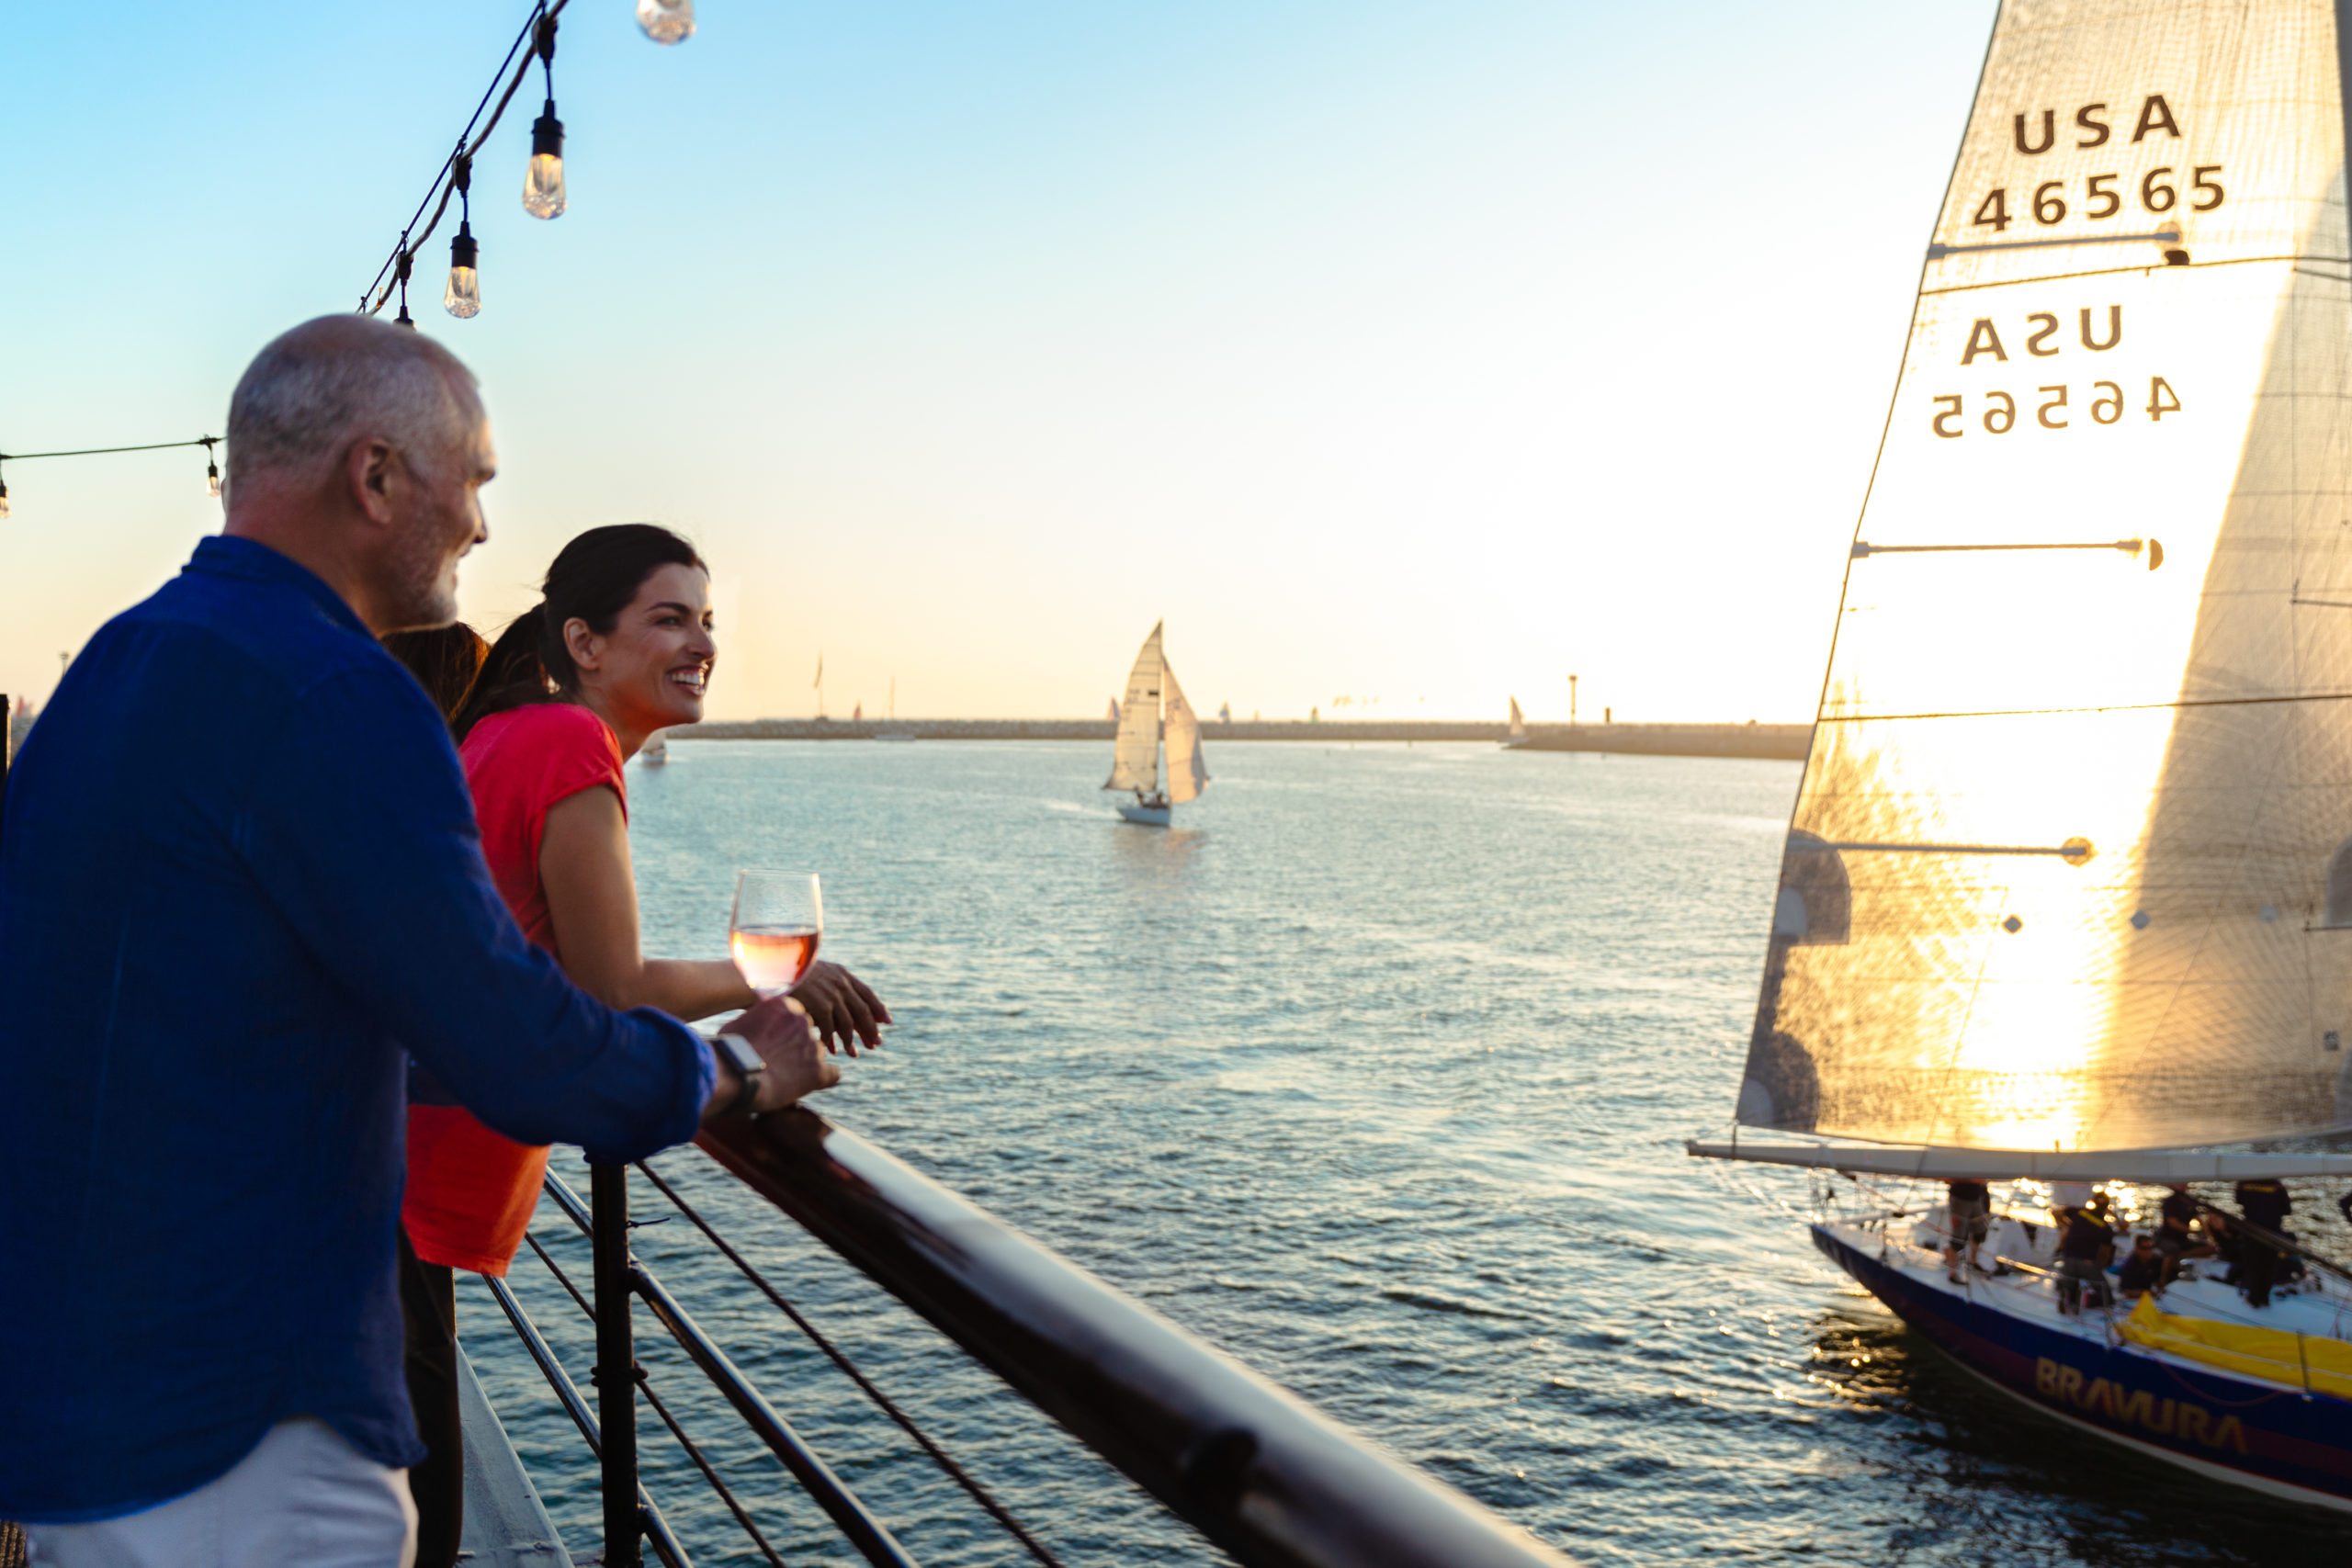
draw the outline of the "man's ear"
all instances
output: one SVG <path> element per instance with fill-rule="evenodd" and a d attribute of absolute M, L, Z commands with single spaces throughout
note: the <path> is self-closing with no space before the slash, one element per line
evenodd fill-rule
<path fill-rule="evenodd" d="M 366 438 L 355 443 L 346 457 L 345 478 L 355 506 L 377 525 L 388 525 L 394 520 L 394 503 L 390 491 L 396 483 L 397 453 L 390 444 L 379 438 Z"/>

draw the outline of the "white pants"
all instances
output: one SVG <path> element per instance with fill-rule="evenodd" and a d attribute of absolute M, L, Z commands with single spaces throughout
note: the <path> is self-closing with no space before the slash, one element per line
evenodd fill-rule
<path fill-rule="evenodd" d="M 38 1568 L 412 1568 L 416 1549 L 416 1515 L 404 1471 L 386 1468 L 363 1457 L 323 1422 L 309 1416 L 281 1421 L 231 1471 L 190 1494 L 122 1518 L 79 1524 L 27 1526 L 30 1562 Z"/>

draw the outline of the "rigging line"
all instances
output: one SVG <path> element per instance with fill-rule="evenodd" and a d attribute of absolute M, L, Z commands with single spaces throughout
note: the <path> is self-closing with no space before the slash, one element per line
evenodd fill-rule
<path fill-rule="evenodd" d="M 2352 602 L 2335 601 L 2298 597 L 2290 597 L 2290 605 L 2298 605 L 2352 609 Z"/>
<path fill-rule="evenodd" d="M 1859 842 L 1829 842 L 1822 846 L 1830 850 L 1848 852 L 2011 855 L 2044 855 L 2073 859 L 2076 857 L 2089 858 L 2088 845 L 2032 846 L 1990 845 L 1954 843 L 1910 843 L 1873 841 Z"/>
<path fill-rule="evenodd" d="M 1924 712 L 1880 715 L 1820 715 L 1815 723 L 1872 723 L 1935 719 L 1980 718 L 2015 716 L 2044 716 L 2250 705 L 2269 705 L 2307 702 L 2324 702 L 2352 699 L 2352 692 L 2341 692 L 2239 698 L 2186 699 L 2165 703 L 2120 704 L 2090 706 L 2028 709 Z"/>
<path fill-rule="evenodd" d="M 958 1483 L 997 1523 L 1018 1540 L 1046 1568 L 1062 1568 L 1058 1559 L 1041 1543 L 989 1493 L 882 1392 L 697 1213 L 646 1160 L 639 1160 L 636 1166 L 699 1231 L 711 1240 L 737 1269 L 792 1320 L 817 1347 L 887 1415 L 911 1437 L 942 1471 Z"/>
<path fill-rule="evenodd" d="M 1931 242 L 1927 254 L 1930 261 L 1941 260 L 1948 256 L 1975 253 L 2082 245 L 2134 243 L 2165 243 L 2177 245 L 2182 239 L 2177 227 L 2145 233 L 2120 234 L 2007 242 L 1998 242 L 1950 245 Z"/>
<path fill-rule="evenodd" d="M 487 105 L 492 95 L 496 92 L 500 80 L 504 77 L 509 65 L 526 39 L 531 37 L 537 21 L 539 6 L 535 4 L 531 14 L 493 75 L 481 100 L 458 140 L 458 145 L 463 146 L 481 115 L 483 107 Z M 403 232 L 404 242 L 408 231 L 414 228 L 416 221 L 449 173 L 456 155 L 454 151 L 435 175 L 434 185 L 428 190 Z M 372 293 L 396 262 L 401 248 L 408 248 L 404 245 L 397 249 L 385 263 L 383 267 L 363 292 L 363 298 Z M 446 193 L 443 203 L 446 208 Z"/>
<path fill-rule="evenodd" d="M 2147 543 L 2144 539 L 2132 539 L 2090 542 L 1928 545 L 1875 545 L 1857 539 L 1851 547 L 1851 558 L 1864 558 L 1882 554 L 2041 550 L 2109 550 L 2138 555 Z"/>
<path fill-rule="evenodd" d="M 2001 278 L 1922 289 L 1922 295 L 1956 293 L 2016 285 L 2048 283 L 2076 278 L 2175 270 L 2171 264 L 2150 265 L 2086 269 L 2071 273 L 2019 278 Z M 2229 257 L 2209 262 L 2191 262 L 2187 268 L 2204 268 L 2284 262 L 2316 261 L 2346 265 L 2344 258 L 2306 256 L 2290 254 L 2244 257 Z"/>
<path fill-rule="evenodd" d="M 11 462 L 52 457 L 63 457 L 147 451 L 195 446 L 211 447 L 223 438 L 205 435 L 192 440 L 99 448 L 27 453 L 0 453 L 0 462 Z"/>
<path fill-rule="evenodd" d="M 459 145 L 469 159 L 476 156 L 498 125 L 516 92 L 526 78 L 534 55 L 526 57 L 508 81 L 506 89 L 486 124 L 469 145 L 461 135 Z M 436 179 L 440 200 L 430 220 L 413 243 L 404 247 L 413 254 L 415 249 L 430 239 L 444 216 L 455 186 L 449 176 L 458 154 L 454 152 L 445 163 L 442 173 Z M 397 248 L 381 268 L 367 292 L 363 293 L 363 301 L 372 293 L 375 299 L 363 313 L 372 316 L 379 313 L 390 298 L 393 285 L 384 281 L 387 271 L 395 265 L 401 248 Z M 528 36 L 543 17 L 553 18 L 563 10 L 570 0 L 555 0 L 551 6 L 544 4 L 535 6 L 531 21 L 526 26 L 525 36 Z M 433 191 L 429 190 L 416 212 L 421 216 L 425 205 L 433 200 Z M 410 226 L 413 230 L 416 220 L 413 216 Z M 508 60 L 512 61 L 514 51 L 510 50 Z M 494 77 L 492 86 L 493 91 L 497 85 Z M 379 292 L 378 284 L 383 285 Z M 503 62 L 501 72 L 506 68 Z M 467 130 L 471 130 L 470 121 Z"/>

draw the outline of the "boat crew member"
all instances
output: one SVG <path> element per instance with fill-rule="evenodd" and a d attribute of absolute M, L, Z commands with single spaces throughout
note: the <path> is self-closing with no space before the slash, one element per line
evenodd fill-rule
<path fill-rule="evenodd" d="M 2117 1286 L 2125 1298 L 2134 1300 L 2151 1291 L 2161 1293 L 2171 1261 L 2157 1248 L 2154 1234 L 2143 1232 L 2134 1235 L 2132 1247 L 2122 1262 Z"/>
<path fill-rule="evenodd" d="M 2059 1311 L 2070 1314 L 2079 1312 L 2086 1300 L 2104 1307 L 2109 1297 L 2104 1271 L 2111 1258 L 2115 1233 L 2108 1215 L 2108 1198 L 2104 1192 L 2094 1192 L 2087 1206 L 2069 1210 L 2061 1239 L 2057 1270 L 2059 1277 Z"/>
<path fill-rule="evenodd" d="M 581 1144 L 600 1163 L 623 1163 L 691 1138 L 707 1119 L 786 1105 L 838 1078 L 801 1009 L 780 997 L 745 1012 L 714 1046 L 653 1009 L 616 1011 L 580 988 L 515 926 L 483 862 L 464 776 L 439 713 L 378 637 L 454 621 L 457 560 L 487 536 L 477 492 L 495 470 L 488 424 L 471 374 L 430 337 L 351 314 L 299 326 L 261 351 L 229 405 L 225 534 L 201 540 L 181 575 L 96 632 L 74 660 L 9 773 L 0 871 L 0 1515 L 27 1524 L 35 1562 L 371 1568 L 412 1560 L 415 1515 L 404 1471 L 423 1457 L 403 1383 L 396 1249 L 410 1055 L 483 1122 L 517 1141 Z"/>
<path fill-rule="evenodd" d="M 2154 1235 L 2154 1243 L 2165 1264 L 2163 1282 L 2168 1285 L 2177 1275 L 2183 1259 L 2214 1257 L 2216 1251 L 2209 1237 L 2196 1227 L 2201 1204 L 2188 1185 L 2175 1184 L 2161 1204 L 2159 1225 Z"/>
<path fill-rule="evenodd" d="M 1960 1284 L 1960 1250 L 1964 1246 L 1969 1268 L 1981 1271 L 1977 1250 L 1989 1234 L 1990 1203 L 1988 1184 L 1979 1179 L 1948 1181 L 1948 1228 L 1945 1250 L 1949 1280 Z"/>
<path fill-rule="evenodd" d="M 2250 1306 L 2266 1307 L 2286 1260 L 2286 1254 L 2260 1235 L 2243 1235 L 2239 1260 L 2240 1283 Z M 2242 1216 L 2251 1225 L 2274 1235 L 2285 1235 L 2287 1216 L 2291 1211 L 2291 1201 L 2282 1182 L 2273 1179 L 2257 1179 L 2239 1181 L 2234 1195 Z"/>

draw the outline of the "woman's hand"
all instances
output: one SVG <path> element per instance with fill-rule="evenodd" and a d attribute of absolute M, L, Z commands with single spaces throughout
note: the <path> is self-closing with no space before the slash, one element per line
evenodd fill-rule
<path fill-rule="evenodd" d="M 820 960 L 791 991 L 790 996 L 805 1009 L 820 1040 L 834 1050 L 845 1049 L 853 1058 L 859 1055 L 859 1043 L 871 1051 L 882 1045 L 880 1025 L 895 1021 L 888 1009 L 868 987 L 838 964 Z"/>

